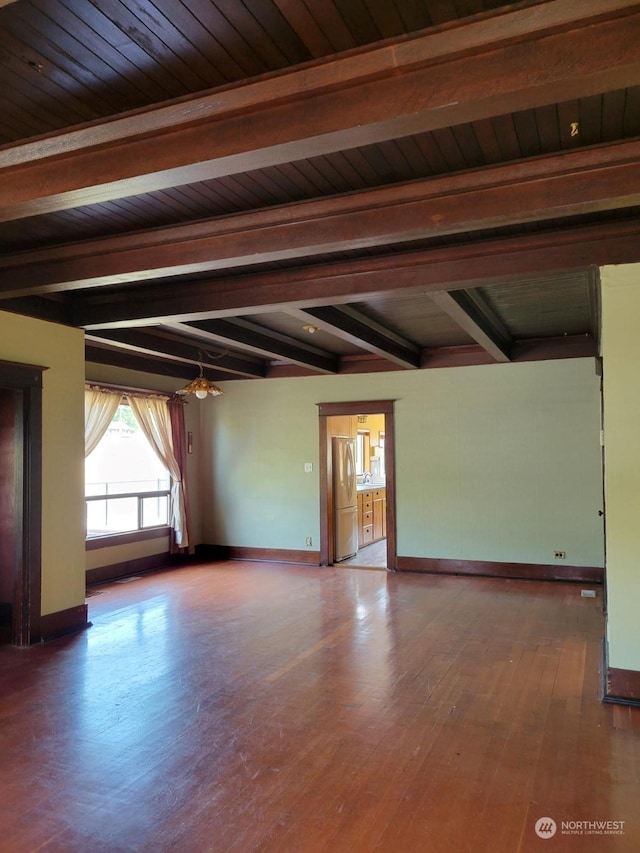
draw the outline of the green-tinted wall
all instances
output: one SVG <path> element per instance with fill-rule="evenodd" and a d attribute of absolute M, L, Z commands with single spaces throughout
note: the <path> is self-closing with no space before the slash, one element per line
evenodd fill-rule
<path fill-rule="evenodd" d="M 305 549 L 305 537 L 312 536 L 314 549 L 319 545 L 318 402 L 394 398 L 396 419 L 398 555 L 554 564 L 553 551 L 564 550 L 567 564 L 603 566 L 603 530 L 598 511 L 602 506 L 599 381 L 592 358 L 547 362 L 349 376 L 225 382 L 225 396 L 203 402 L 203 541 L 212 544 L 285 549 Z M 313 474 L 304 473 L 304 462 L 314 462 Z"/>

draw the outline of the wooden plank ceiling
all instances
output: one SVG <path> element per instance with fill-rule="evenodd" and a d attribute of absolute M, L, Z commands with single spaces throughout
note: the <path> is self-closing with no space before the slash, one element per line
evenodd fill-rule
<path fill-rule="evenodd" d="M 200 360 L 212 379 L 396 370 L 597 354 L 599 265 L 640 261 L 640 4 L 622 0 L 555 0 L 510 4 L 488 0 L 129 0 L 0 0 L 0 308 L 87 329 L 87 359 L 191 379 Z"/>

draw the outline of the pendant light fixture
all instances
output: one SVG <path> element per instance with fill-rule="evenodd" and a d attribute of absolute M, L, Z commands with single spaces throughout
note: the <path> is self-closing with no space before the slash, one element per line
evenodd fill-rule
<path fill-rule="evenodd" d="M 199 353 L 200 357 L 199 364 L 199 375 L 180 391 L 179 394 L 193 394 L 199 399 L 205 399 L 208 395 L 213 396 L 218 396 L 224 393 L 220 388 L 206 378 L 203 372 L 202 353 Z"/>

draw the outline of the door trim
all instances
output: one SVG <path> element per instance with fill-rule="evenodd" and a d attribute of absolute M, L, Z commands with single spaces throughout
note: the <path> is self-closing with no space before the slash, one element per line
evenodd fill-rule
<path fill-rule="evenodd" d="M 42 516 L 42 375 L 45 367 L 0 361 L 0 388 L 16 394 L 16 433 L 15 440 L 16 462 L 16 507 L 21 513 L 16 532 L 17 568 L 14 588 L 13 609 L 12 642 L 18 646 L 27 646 L 40 640 L 41 630 L 41 562 L 42 549 L 41 540 Z"/>
<path fill-rule="evenodd" d="M 328 487 L 331 482 L 331 437 L 328 430 L 327 418 L 332 416 L 366 414 L 384 414 L 385 418 L 386 519 L 387 567 L 388 571 L 397 571 L 395 447 L 394 400 L 369 400 L 333 403 L 327 402 L 318 404 L 319 424 L 319 469 L 320 491 L 320 564 L 326 566 L 334 563 L 332 490 Z"/>

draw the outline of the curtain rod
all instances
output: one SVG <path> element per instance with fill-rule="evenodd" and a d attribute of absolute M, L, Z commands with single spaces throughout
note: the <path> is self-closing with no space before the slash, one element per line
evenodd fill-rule
<path fill-rule="evenodd" d="M 133 396 L 169 400 L 174 399 L 174 395 L 166 392 L 154 391 L 127 386 L 118 385 L 100 382 L 92 382 L 88 381 L 84 383 L 86 389 L 110 392 L 116 393 L 120 393 L 123 397 L 128 396 Z"/>

